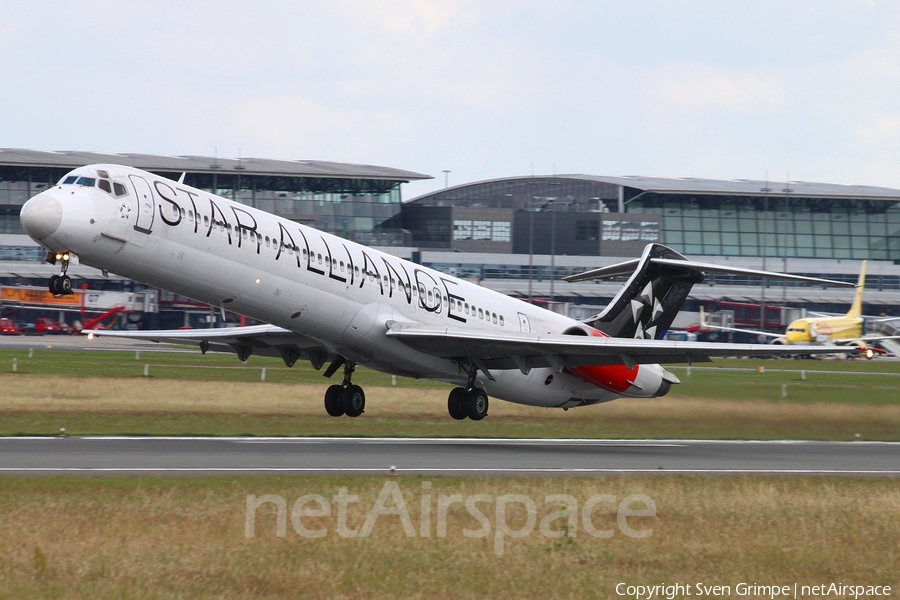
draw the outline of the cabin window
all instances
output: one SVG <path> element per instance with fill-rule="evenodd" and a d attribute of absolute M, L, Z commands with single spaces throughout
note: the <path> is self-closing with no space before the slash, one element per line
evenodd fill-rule
<path fill-rule="evenodd" d="M 429 290 L 427 293 L 427 298 L 429 302 L 432 302 L 433 300 L 433 295 L 432 291 Z"/>
<path fill-rule="evenodd" d="M 339 262 L 341 272 L 344 272 L 345 268 L 345 264 L 344 261 L 340 261 L 340 264 Z"/>
<path fill-rule="evenodd" d="M 469 314 L 469 305 L 470 304 L 466 303 L 464 305 L 464 310 L 466 314 Z"/>
<path fill-rule="evenodd" d="M 503 315 L 500 315 L 499 318 L 499 322 L 500 326 L 504 326 L 504 319 Z"/>
<path fill-rule="evenodd" d="M 104 179 L 101 179 L 98 184 L 98 187 L 102 190 L 106 192 L 111 194 L 112 192 L 111 186 L 109 181 Z"/>
<path fill-rule="evenodd" d="M 492 322 L 495 324 L 499 323 L 498 322 L 498 318 L 496 313 L 492 313 Z"/>
<path fill-rule="evenodd" d="M 442 299 L 444 304 L 448 304 L 448 300 L 447 296 L 443 296 Z"/>
<path fill-rule="evenodd" d="M 205 215 L 204 216 L 203 218 L 204 226 L 209 226 L 209 217 Z"/>
<path fill-rule="evenodd" d="M 185 216 L 186 212 L 184 208 L 180 206 L 179 211 L 180 217 L 183 219 Z"/>
<path fill-rule="evenodd" d="M 265 236 L 265 243 L 266 247 L 270 247 L 270 240 L 269 236 Z"/>
<path fill-rule="evenodd" d="M 483 311 L 480 307 L 478 310 L 478 317 L 479 319 L 483 319 L 484 317 Z"/>
<path fill-rule="evenodd" d="M 242 236 L 244 239 L 248 239 L 248 231 L 247 229 L 243 229 L 242 232 Z"/>
<path fill-rule="evenodd" d="M 187 214 L 188 215 L 188 219 L 189 221 L 193 221 L 193 213 L 190 209 Z"/>
<path fill-rule="evenodd" d="M 354 273 L 357 278 L 360 274 L 360 270 L 359 267 L 354 267 Z"/>

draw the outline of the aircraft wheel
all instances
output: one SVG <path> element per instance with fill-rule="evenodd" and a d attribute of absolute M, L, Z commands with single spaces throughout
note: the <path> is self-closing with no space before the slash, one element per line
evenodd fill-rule
<path fill-rule="evenodd" d="M 341 404 L 345 414 L 350 417 L 358 417 L 364 412 L 365 404 L 365 396 L 361 387 L 356 385 L 351 385 L 344 389 L 341 399 Z"/>
<path fill-rule="evenodd" d="M 54 275 L 50 277 L 49 284 L 49 289 L 50 293 L 54 295 L 58 295 L 61 293 L 58 287 L 58 284 L 60 277 L 59 275 Z"/>
<path fill-rule="evenodd" d="M 343 415 L 344 411 L 341 400 L 344 389 L 341 385 L 332 385 L 326 390 L 324 402 L 326 411 L 330 416 L 339 417 Z"/>
<path fill-rule="evenodd" d="M 488 415 L 488 411 L 489 401 L 487 393 L 482 389 L 478 388 L 473 388 L 466 393 L 465 400 L 465 408 L 468 417 L 473 420 L 481 420 Z"/>
<path fill-rule="evenodd" d="M 57 281 L 57 286 L 59 290 L 62 295 L 72 295 L 72 283 L 71 279 L 66 275 L 62 275 Z"/>
<path fill-rule="evenodd" d="M 466 390 L 461 387 L 456 387 L 450 391 L 448 402 L 448 411 L 451 417 L 456 420 L 464 420 L 467 416 L 465 400 L 466 400 Z"/>

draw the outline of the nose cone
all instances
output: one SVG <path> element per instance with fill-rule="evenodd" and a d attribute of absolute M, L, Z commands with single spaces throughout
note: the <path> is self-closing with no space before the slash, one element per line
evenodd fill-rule
<path fill-rule="evenodd" d="M 54 196 L 43 193 L 27 201 L 22 208 L 20 214 L 20 221 L 27 234 L 35 240 L 41 240 L 50 236 L 56 232 L 62 221 L 63 212 L 61 203 Z"/>

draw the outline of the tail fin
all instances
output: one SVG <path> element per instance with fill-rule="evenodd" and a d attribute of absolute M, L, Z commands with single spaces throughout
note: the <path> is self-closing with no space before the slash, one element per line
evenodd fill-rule
<path fill-rule="evenodd" d="M 564 281 L 575 282 L 614 277 L 631 273 L 629 279 L 612 301 L 601 313 L 584 322 L 609 336 L 648 339 L 662 339 L 671 325 L 693 286 L 704 281 L 704 273 L 709 272 L 789 280 L 818 284 L 852 286 L 852 284 L 817 278 L 718 265 L 691 261 L 668 247 L 654 243 L 646 246 L 640 258 L 566 277 Z M 860 285 L 857 298 L 860 303 L 862 294 Z"/>
<path fill-rule="evenodd" d="M 702 282 L 704 278 L 702 271 L 692 268 L 682 268 L 665 264 L 655 264 L 652 259 L 668 259 L 672 261 L 688 261 L 684 256 L 660 244 L 651 244 L 646 247 L 630 278 L 605 310 L 585 323 L 612 337 L 621 337 L 651 339 L 663 339 L 694 284 Z"/>
<path fill-rule="evenodd" d="M 862 302 L 864 291 L 867 261 L 863 261 L 857 285 L 856 286 L 856 292 L 854 300 L 846 316 L 852 318 L 857 318 L 862 316 Z"/>

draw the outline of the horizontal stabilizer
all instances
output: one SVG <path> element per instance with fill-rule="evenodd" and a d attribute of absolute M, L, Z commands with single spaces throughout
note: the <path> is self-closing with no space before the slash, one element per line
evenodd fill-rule
<path fill-rule="evenodd" d="M 751 269 L 685 260 L 662 258 L 651 258 L 650 263 L 655 266 L 666 267 L 678 270 L 751 276 L 755 277 L 796 281 L 818 284 L 851 287 L 856 287 L 853 283 L 844 282 L 826 279 Z M 610 278 L 631 273 L 640 261 L 636 259 L 588 271 L 563 278 L 566 282 L 578 282 Z"/>

